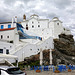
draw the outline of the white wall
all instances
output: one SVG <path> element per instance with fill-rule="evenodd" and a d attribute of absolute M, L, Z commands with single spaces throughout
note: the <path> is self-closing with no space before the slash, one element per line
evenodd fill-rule
<path fill-rule="evenodd" d="M 14 53 L 14 55 L 18 56 L 19 60 L 19 61 L 23 61 L 24 59 L 24 57 L 29 57 L 29 56 L 37 54 L 39 52 L 40 52 L 41 47 L 43 51 L 45 49 L 50 49 L 50 48 L 54 49 L 53 40 L 53 38 L 48 38 L 48 39 L 40 42 L 36 44 L 29 44 L 24 46 L 19 50 Z"/>
<path fill-rule="evenodd" d="M 58 38 L 58 35 L 62 33 L 63 31 L 63 27 L 61 22 L 60 21 L 56 21 L 54 25 L 54 38 Z M 59 24 L 60 25 L 57 24 L 58 22 Z"/>
<path fill-rule="evenodd" d="M 0 41 L 0 49 L 3 49 L 3 54 L 7 54 L 6 53 L 7 48 L 9 50 L 9 54 L 12 49 L 14 52 L 14 48 L 15 48 L 13 44 L 5 42 Z"/>
<path fill-rule="evenodd" d="M 16 27 L 14 30 L 10 30 L 0 31 L 0 40 L 11 41 L 13 41 L 13 43 L 18 43 L 19 41 L 19 37 Z M 1 36 L 3 36 L 2 40 L 1 37 Z M 9 35 L 9 39 L 8 37 Z"/>
<path fill-rule="evenodd" d="M 67 35 L 70 35 L 71 33 L 71 31 L 69 29 L 65 28 L 63 28 L 63 32 L 61 32 Z"/>
<path fill-rule="evenodd" d="M 14 30 L 8 30 L 4 31 L 0 31 L 0 40 L 4 40 L 5 40 L 9 41 L 14 40 Z M 1 38 L 1 34 L 3 37 L 2 39 Z M 9 36 L 9 38 L 6 37 Z"/>
<path fill-rule="evenodd" d="M 47 18 L 46 20 L 42 19 L 30 18 L 32 19 L 27 20 L 29 21 L 24 21 L 20 23 L 22 24 L 24 28 L 26 28 L 26 24 L 28 24 L 28 30 L 39 29 L 41 29 L 48 28 L 48 24 L 49 20 Z M 39 24 L 40 27 L 38 27 Z M 33 23 L 32 24 L 32 22 L 33 22 Z M 35 27 L 32 27 L 33 26 Z"/>

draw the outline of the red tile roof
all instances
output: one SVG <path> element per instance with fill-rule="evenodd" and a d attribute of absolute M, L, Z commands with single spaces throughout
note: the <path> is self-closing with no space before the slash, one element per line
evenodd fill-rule
<path fill-rule="evenodd" d="M 16 28 L 15 27 L 13 28 L 12 28 L 0 29 L 0 31 L 12 30 Z"/>

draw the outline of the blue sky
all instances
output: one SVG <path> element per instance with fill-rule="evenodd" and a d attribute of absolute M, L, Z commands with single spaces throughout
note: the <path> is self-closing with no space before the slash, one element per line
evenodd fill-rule
<path fill-rule="evenodd" d="M 42 18 L 47 18 L 51 20 L 53 17 L 57 17 L 63 22 L 63 26 L 64 26 L 70 29 L 72 33 L 74 36 L 75 38 L 75 0 L 0 0 L 0 22 L 11 21 L 12 17 L 16 16 L 18 17 L 18 21 L 22 21 L 23 19 L 23 14 L 26 14 L 27 18 L 27 19 L 31 16 L 29 15 L 35 14 L 39 15 L 41 19 Z"/>

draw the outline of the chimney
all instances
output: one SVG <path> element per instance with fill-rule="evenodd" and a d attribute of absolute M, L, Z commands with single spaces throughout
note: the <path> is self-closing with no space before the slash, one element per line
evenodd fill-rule
<path fill-rule="evenodd" d="M 17 16 L 15 16 L 15 22 L 17 22 Z"/>

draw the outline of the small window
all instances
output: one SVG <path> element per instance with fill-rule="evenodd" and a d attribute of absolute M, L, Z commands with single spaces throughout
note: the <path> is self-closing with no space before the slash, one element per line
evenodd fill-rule
<path fill-rule="evenodd" d="M 28 24 L 26 24 L 26 27 L 28 27 Z"/>
<path fill-rule="evenodd" d="M 28 24 L 26 24 L 26 30 L 28 30 Z"/>
<path fill-rule="evenodd" d="M 33 28 L 34 28 L 33 24 L 32 27 Z"/>
<path fill-rule="evenodd" d="M 65 28 L 64 29 L 65 31 Z"/>
<path fill-rule="evenodd" d="M 13 43 L 13 41 L 10 41 L 10 43 Z"/>
<path fill-rule="evenodd" d="M 39 52 L 39 49 L 38 50 Z"/>
<path fill-rule="evenodd" d="M 40 25 L 37 26 L 40 27 Z"/>
<path fill-rule="evenodd" d="M 56 24 L 59 25 L 59 23 Z"/>
<path fill-rule="evenodd" d="M 5 28 L 4 27 L 4 25 L 1 25 L 1 29 Z"/>
<path fill-rule="evenodd" d="M 33 24 L 34 24 L 33 20 L 32 23 Z"/>
<path fill-rule="evenodd" d="M 31 49 L 30 49 L 31 51 L 33 50 Z"/>
<path fill-rule="evenodd" d="M 3 35 L 1 35 L 1 40 L 3 37 Z"/>
<path fill-rule="evenodd" d="M 12 47 L 11 45 L 10 48 Z"/>
<path fill-rule="evenodd" d="M 7 54 L 9 54 L 9 50 L 7 48 L 6 53 Z"/>
<path fill-rule="evenodd" d="M 3 49 L 0 49 L 0 53 L 3 53 Z"/>
<path fill-rule="evenodd" d="M 8 28 L 11 28 L 11 25 L 8 25 Z"/>
<path fill-rule="evenodd" d="M 6 37 L 9 38 L 9 36 Z"/>

